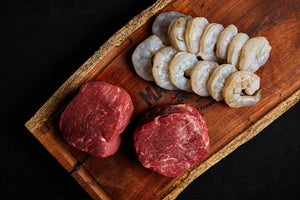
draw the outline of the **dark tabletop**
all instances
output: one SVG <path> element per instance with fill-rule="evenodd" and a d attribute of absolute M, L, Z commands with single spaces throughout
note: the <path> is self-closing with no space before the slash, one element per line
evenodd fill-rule
<path fill-rule="evenodd" d="M 133 17 L 156 1 L 127 0 L 61 1 L 57 0 L 31 1 L 17 1 L 11 0 L 6 3 L 0 2 L 0 18 L 1 98 L 1 156 L 0 199 L 57 199 L 90 199 L 90 197 L 23 125 L 74 71 L 84 63 L 109 37 L 124 25 Z M 300 173 L 300 154 L 299 150 L 300 134 L 300 104 L 298 103 L 250 141 L 243 145 L 207 171 L 186 188 L 179 196 L 178 200 L 203 199 L 270 199 L 296 199 L 300 197 L 299 187 Z"/>

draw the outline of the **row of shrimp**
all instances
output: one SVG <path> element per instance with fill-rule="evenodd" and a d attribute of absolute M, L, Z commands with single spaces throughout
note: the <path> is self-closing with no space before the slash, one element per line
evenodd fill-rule
<path fill-rule="evenodd" d="M 169 90 L 183 90 L 187 92 L 193 92 L 198 95 L 203 96 L 210 96 L 217 101 L 224 100 L 229 106 L 234 108 L 251 106 L 257 103 L 260 99 L 261 94 L 260 79 L 254 72 L 257 70 L 268 60 L 271 49 L 269 43 L 265 37 L 258 37 L 250 38 L 246 33 L 238 33 L 236 26 L 230 25 L 225 28 L 221 24 L 213 23 L 209 23 L 207 19 L 203 17 L 197 17 L 193 18 L 178 12 L 171 11 L 158 15 L 153 24 L 152 29 L 153 34 L 137 46 L 132 56 L 132 60 L 135 71 L 142 78 L 148 81 L 155 81 L 159 87 Z"/>

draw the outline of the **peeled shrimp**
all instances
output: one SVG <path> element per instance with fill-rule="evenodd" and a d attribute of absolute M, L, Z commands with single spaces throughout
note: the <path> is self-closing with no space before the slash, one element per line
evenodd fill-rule
<path fill-rule="evenodd" d="M 137 46 L 132 56 L 132 60 L 134 68 L 137 74 L 142 78 L 148 81 L 153 81 L 154 79 L 152 73 L 152 58 L 156 52 L 162 48 L 163 47 L 163 43 L 162 42 L 156 35 L 152 35 Z"/>
<path fill-rule="evenodd" d="M 199 56 L 204 60 L 218 61 L 217 60 L 217 59 L 214 51 L 218 36 L 222 31 L 224 29 L 223 25 L 215 23 L 208 24 L 200 40 L 199 52 L 198 52 L 197 56 Z"/>
<path fill-rule="evenodd" d="M 162 88 L 169 90 L 176 90 L 177 88 L 170 82 L 169 73 L 169 65 L 172 59 L 176 53 L 177 52 L 173 47 L 169 46 L 163 48 L 156 53 L 153 60 L 153 66 L 152 71 L 154 79 L 157 85 L 161 87 Z"/>
<path fill-rule="evenodd" d="M 270 51 L 271 51 L 271 47 L 269 43 L 265 37 L 262 37 L 258 36 L 260 37 L 255 37 L 248 40 L 243 47 L 241 51 L 239 66 L 240 71 L 249 71 L 254 72 L 258 70 L 261 66 L 265 64 L 269 57 Z"/>
<path fill-rule="evenodd" d="M 199 50 L 200 39 L 202 34 L 204 30 L 208 24 L 208 20 L 206 18 L 202 17 L 195 17 L 197 18 L 192 18 L 187 21 L 187 23 L 185 31 L 185 41 L 187 49 L 190 53 L 192 53 L 197 54 Z"/>
<path fill-rule="evenodd" d="M 168 34 L 169 32 L 169 38 L 172 45 L 176 50 L 186 52 L 187 50 L 187 48 L 185 44 L 184 36 L 186 25 L 187 20 L 188 20 L 192 17 L 188 16 L 184 16 L 186 17 L 181 17 L 172 21 L 169 27 Z"/>
<path fill-rule="evenodd" d="M 160 38 L 165 45 L 169 45 L 170 43 L 168 33 L 168 29 L 170 24 L 173 20 L 186 15 L 183 14 L 178 12 L 170 11 L 172 12 L 168 12 L 162 13 L 156 17 L 156 18 L 152 26 L 152 33 Z"/>
<path fill-rule="evenodd" d="M 238 63 L 242 47 L 243 47 L 246 42 L 249 38 L 249 36 L 245 33 L 238 33 L 238 34 L 234 36 L 230 43 L 228 47 L 227 54 L 227 61 L 228 63 L 233 65 L 237 67 L 238 69 Z"/>
<path fill-rule="evenodd" d="M 220 34 L 217 40 L 216 47 L 216 55 L 219 59 L 226 60 L 227 54 L 227 50 L 230 43 L 233 37 L 237 34 L 238 30 L 236 26 L 234 25 L 228 25 Z"/>
<path fill-rule="evenodd" d="M 260 99 L 261 95 L 260 82 L 260 78 L 255 74 L 251 72 L 247 71 L 238 71 L 234 73 L 227 79 L 227 80 L 222 92 L 226 103 L 231 107 L 233 108 L 246 107 L 255 105 Z M 243 92 L 243 90 L 246 94 L 245 96 Z"/>
<path fill-rule="evenodd" d="M 223 64 L 219 66 L 214 70 L 207 83 L 207 88 L 210 95 L 213 98 L 217 101 L 223 100 L 222 91 L 223 88 L 227 78 L 234 72 L 237 71 L 235 67 L 233 65 L 227 64 Z"/>
<path fill-rule="evenodd" d="M 196 56 L 193 54 L 185 52 L 178 52 L 174 57 L 171 62 L 169 66 L 170 79 L 173 84 L 178 88 L 185 91 L 190 92 L 192 92 L 191 84 L 190 80 L 185 77 L 185 75 L 189 76 L 189 74 L 191 71 L 191 69 L 195 64 L 198 61 Z"/>
<path fill-rule="evenodd" d="M 207 88 L 207 82 L 210 76 L 216 67 L 219 66 L 218 63 L 217 63 L 213 61 L 198 61 L 194 66 L 191 73 L 191 83 L 193 92 L 201 96 L 209 96 L 209 94 Z"/>

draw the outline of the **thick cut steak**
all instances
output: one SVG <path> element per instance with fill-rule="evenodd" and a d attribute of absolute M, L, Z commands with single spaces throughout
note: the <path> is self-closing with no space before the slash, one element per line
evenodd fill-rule
<path fill-rule="evenodd" d="M 134 132 L 134 146 L 138 157 L 143 166 L 165 176 L 174 177 L 191 167 L 196 165 L 204 159 L 205 159 L 209 152 L 209 140 L 207 127 L 203 118 L 195 108 L 188 105 L 183 104 L 179 105 L 167 105 L 156 107 L 150 110 L 141 118 L 141 122 Z"/>
<path fill-rule="evenodd" d="M 105 82 L 99 81 L 92 81 L 84 84 L 81 88 L 79 93 L 69 104 L 61 115 L 60 124 L 60 129 L 65 140 L 71 145 L 81 150 L 98 157 L 105 157 L 114 154 L 120 145 L 121 141 L 120 133 L 122 133 L 130 121 L 130 119 L 134 109 L 132 101 L 129 94 L 123 89 Z"/>

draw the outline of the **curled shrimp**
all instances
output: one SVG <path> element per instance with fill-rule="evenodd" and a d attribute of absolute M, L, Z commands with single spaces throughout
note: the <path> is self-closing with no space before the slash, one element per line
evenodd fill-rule
<path fill-rule="evenodd" d="M 168 33 L 168 29 L 170 24 L 173 20 L 186 15 L 183 14 L 178 12 L 172 11 L 168 12 L 164 12 L 157 16 L 152 26 L 152 33 L 160 38 L 165 45 L 169 45 L 170 43 Z"/>
<path fill-rule="evenodd" d="M 154 79 L 152 73 L 152 58 L 155 54 L 158 51 L 164 46 L 162 42 L 156 35 L 152 35 L 145 40 L 137 46 L 133 54 L 132 55 L 132 62 L 135 70 L 138 75 L 145 80 L 150 81 L 154 81 Z"/>
<path fill-rule="evenodd" d="M 177 88 L 170 82 L 169 73 L 169 67 L 170 63 L 174 56 L 177 52 L 173 47 L 169 46 L 163 48 L 156 53 L 153 60 L 153 67 L 152 71 L 154 79 L 157 85 L 161 87 L 162 88 L 169 90 L 176 90 Z"/>
<path fill-rule="evenodd" d="M 229 64 L 224 64 L 220 65 L 214 70 L 207 83 L 207 88 L 210 95 L 213 98 L 217 101 L 223 100 L 224 99 L 222 95 L 222 90 L 228 77 L 234 72 L 237 71 L 235 67 L 233 65 Z"/>
<path fill-rule="evenodd" d="M 174 57 L 171 62 L 169 66 L 170 79 L 173 84 L 179 89 L 189 92 L 192 92 L 191 83 L 191 81 L 184 76 L 190 76 L 191 70 L 194 65 L 198 61 L 196 56 L 193 54 L 185 52 L 178 52 Z"/>
<path fill-rule="evenodd" d="M 170 25 L 169 28 L 168 32 L 169 34 L 169 38 L 172 45 L 177 51 L 180 51 L 187 52 L 187 48 L 185 42 L 184 35 L 186 27 L 187 20 L 188 20 L 192 17 L 190 16 L 185 16 L 173 20 Z"/>
<path fill-rule="evenodd" d="M 264 37 L 259 36 L 250 39 L 246 42 L 241 51 L 239 66 L 240 71 L 249 71 L 254 72 L 258 70 L 261 66 L 265 64 L 269 57 L 270 51 L 271 51 L 271 47 L 269 44 L 268 40 Z"/>
<path fill-rule="evenodd" d="M 218 63 L 217 63 L 213 61 L 198 61 L 194 66 L 192 69 L 190 78 L 191 78 L 192 89 L 194 93 L 195 93 L 201 96 L 209 96 L 209 94 L 207 88 L 207 82 L 210 76 L 216 67 L 219 66 Z"/>
<path fill-rule="evenodd" d="M 224 29 L 223 25 L 215 23 L 212 23 L 207 25 L 201 37 L 199 45 L 199 51 L 197 55 L 199 58 L 199 56 L 204 60 L 216 61 L 218 60 L 216 56 L 215 49 L 216 44 L 217 40 L 218 37 L 223 30 Z"/>
<path fill-rule="evenodd" d="M 227 54 L 227 50 L 230 43 L 233 37 L 237 34 L 238 30 L 236 26 L 234 25 L 228 25 L 220 34 L 217 40 L 216 47 L 216 54 L 218 58 L 222 60 L 226 60 Z"/>
<path fill-rule="evenodd" d="M 197 18 L 192 18 L 187 21 L 187 23 L 185 31 L 185 40 L 186 46 L 189 52 L 192 53 L 197 54 L 199 50 L 200 39 L 202 35 L 203 32 L 208 24 L 208 20 L 206 18 L 202 17 L 195 17 Z"/>
<path fill-rule="evenodd" d="M 249 36 L 245 33 L 237 33 L 232 39 L 228 47 L 227 54 L 227 61 L 228 63 L 233 65 L 237 67 L 238 69 L 238 63 L 240 56 L 241 50 L 244 45 L 249 38 Z"/>
<path fill-rule="evenodd" d="M 252 106 L 256 104 L 260 99 L 261 95 L 260 82 L 260 78 L 255 74 L 251 72 L 247 71 L 238 71 L 234 73 L 228 78 L 222 91 L 225 101 L 229 106 L 233 108 L 246 107 Z"/>

